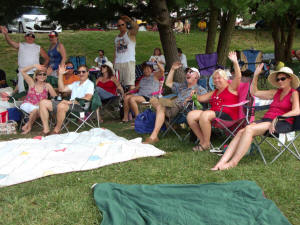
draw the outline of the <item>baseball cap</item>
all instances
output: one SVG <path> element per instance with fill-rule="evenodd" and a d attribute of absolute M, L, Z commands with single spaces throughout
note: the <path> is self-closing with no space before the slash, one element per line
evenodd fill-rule
<path fill-rule="evenodd" d="M 55 31 L 51 31 L 48 36 L 52 36 L 53 38 L 53 36 L 58 37 L 58 33 Z"/>
<path fill-rule="evenodd" d="M 31 37 L 35 38 L 35 36 L 33 32 L 29 31 L 25 33 L 25 37 L 31 36 Z"/>
<path fill-rule="evenodd" d="M 186 71 L 191 70 L 194 72 L 196 72 L 198 74 L 198 78 L 200 78 L 200 73 L 198 69 L 194 67 L 190 67 L 192 68 L 187 68 Z"/>

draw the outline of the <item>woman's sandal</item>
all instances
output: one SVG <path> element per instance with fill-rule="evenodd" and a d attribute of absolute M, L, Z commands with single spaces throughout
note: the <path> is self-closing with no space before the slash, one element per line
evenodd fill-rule
<path fill-rule="evenodd" d="M 195 152 L 200 152 L 205 151 L 210 149 L 209 145 L 207 148 L 205 148 L 201 145 L 199 144 L 195 146 L 191 149 Z"/>

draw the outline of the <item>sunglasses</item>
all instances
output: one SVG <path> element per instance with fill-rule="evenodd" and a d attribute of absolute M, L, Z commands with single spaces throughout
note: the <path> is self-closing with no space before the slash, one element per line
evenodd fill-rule
<path fill-rule="evenodd" d="M 288 78 L 286 77 L 280 77 L 282 78 L 278 78 L 277 77 L 276 82 L 283 81 L 284 81 Z"/>
<path fill-rule="evenodd" d="M 47 76 L 47 74 L 45 73 L 39 73 L 36 75 L 41 76 Z"/>
<path fill-rule="evenodd" d="M 34 38 L 36 37 L 32 34 L 26 34 L 25 37 L 30 37 Z"/>
<path fill-rule="evenodd" d="M 67 66 L 66 69 L 68 70 L 73 69 L 75 68 L 71 66 Z"/>
<path fill-rule="evenodd" d="M 78 74 L 82 74 L 80 73 L 84 74 L 88 71 L 82 71 L 78 70 Z"/>
<path fill-rule="evenodd" d="M 121 24 L 117 25 L 117 27 L 120 27 L 126 25 L 124 24 Z"/>

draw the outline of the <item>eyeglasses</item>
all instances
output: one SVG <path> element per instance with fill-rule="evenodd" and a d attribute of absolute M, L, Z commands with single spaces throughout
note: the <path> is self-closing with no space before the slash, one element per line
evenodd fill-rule
<path fill-rule="evenodd" d="M 78 74 L 82 74 L 81 73 L 83 74 L 87 72 L 88 71 L 82 71 L 78 70 Z"/>
<path fill-rule="evenodd" d="M 118 24 L 117 27 L 120 27 L 126 25 L 124 24 Z"/>
<path fill-rule="evenodd" d="M 101 67 L 106 68 L 108 66 L 106 65 L 101 65 Z"/>
<path fill-rule="evenodd" d="M 45 73 L 39 73 L 36 75 L 41 76 L 47 76 L 47 74 Z"/>
<path fill-rule="evenodd" d="M 66 69 L 68 70 L 73 69 L 75 68 L 71 66 L 67 66 Z"/>
<path fill-rule="evenodd" d="M 277 77 L 276 82 L 283 81 L 284 81 L 288 78 L 286 77 L 280 77 L 282 78 L 278 78 Z"/>

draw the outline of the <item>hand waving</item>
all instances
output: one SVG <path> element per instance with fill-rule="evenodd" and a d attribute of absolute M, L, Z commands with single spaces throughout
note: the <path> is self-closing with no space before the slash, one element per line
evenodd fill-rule
<path fill-rule="evenodd" d="M 234 62 L 238 62 L 237 56 L 235 51 L 230 51 L 228 55 L 228 57 L 234 64 Z"/>
<path fill-rule="evenodd" d="M 254 76 L 256 76 L 260 74 L 261 73 L 264 66 L 264 63 L 259 64 L 256 68 L 255 73 L 254 71 Z"/>
<path fill-rule="evenodd" d="M 182 67 L 182 66 L 181 62 L 177 61 L 178 62 L 174 62 L 172 66 L 173 69 L 175 70 L 181 67 Z"/>

